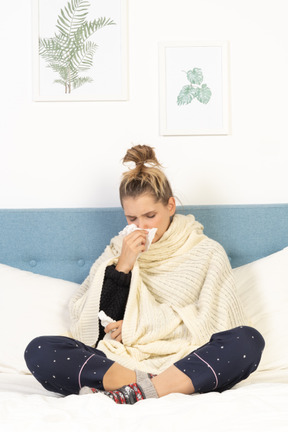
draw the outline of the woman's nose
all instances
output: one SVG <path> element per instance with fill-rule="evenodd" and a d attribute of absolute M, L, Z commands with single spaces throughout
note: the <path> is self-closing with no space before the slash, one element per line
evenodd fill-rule
<path fill-rule="evenodd" d="M 148 228 L 147 225 L 148 224 L 144 221 L 140 221 L 142 220 L 138 221 L 137 226 L 138 228 L 143 229 L 143 230 Z"/>

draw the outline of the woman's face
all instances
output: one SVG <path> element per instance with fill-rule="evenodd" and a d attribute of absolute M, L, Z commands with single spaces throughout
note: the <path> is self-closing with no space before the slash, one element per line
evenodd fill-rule
<path fill-rule="evenodd" d="M 170 224 L 171 218 L 174 215 L 176 208 L 175 200 L 172 196 L 169 200 L 167 205 L 165 205 L 160 201 L 155 201 L 154 197 L 148 194 L 144 194 L 137 197 L 127 197 L 122 200 L 122 203 L 124 211 L 128 224 L 134 224 L 139 228 L 144 229 L 158 228 L 152 243 L 156 242 L 161 238 L 168 228 Z"/>

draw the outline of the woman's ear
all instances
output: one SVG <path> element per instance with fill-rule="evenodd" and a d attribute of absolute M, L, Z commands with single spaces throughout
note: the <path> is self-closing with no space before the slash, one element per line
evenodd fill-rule
<path fill-rule="evenodd" d="M 174 197 L 170 197 L 168 201 L 168 207 L 170 215 L 171 216 L 173 216 L 175 214 L 176 208 L 176 202 Z"/>

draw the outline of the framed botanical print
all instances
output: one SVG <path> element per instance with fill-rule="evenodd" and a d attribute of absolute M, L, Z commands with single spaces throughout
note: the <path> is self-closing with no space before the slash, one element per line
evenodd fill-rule
<path fill-rule="evenodd" d="M 111 100 L 126 100 L 128 96 L 127 69 L 127 0 L 33 0 L 33 31 L 34 53 L 34 101 L 88 101 Z"/>

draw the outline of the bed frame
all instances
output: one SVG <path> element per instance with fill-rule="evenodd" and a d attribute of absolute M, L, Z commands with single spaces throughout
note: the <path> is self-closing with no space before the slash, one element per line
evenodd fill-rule
<path fill-rule="evenodd" d="M 102 252 L 111 239 L 115 235 L 127 224 L 121 208 L 78 208 L 76 209 L 60 209 L 0 210 L 0 263 L 41 274 L 81 283 L 87 275 L 92 264 Z M 178 207 L 177 212 L 183 214 L 193 214 L 204 226 L 204 233 L 221 243 L 225 249 L 230 259 L 232 267 L 237 267 L 280 250 L 288 244 L 288 204 L 270 204 L 268 205 L 242 205 L 186 206 Z"/>

